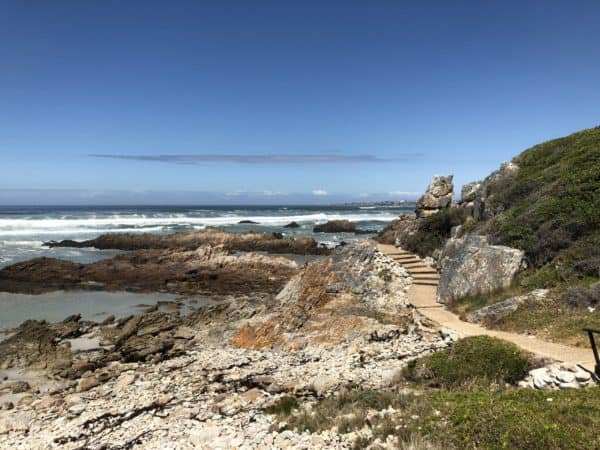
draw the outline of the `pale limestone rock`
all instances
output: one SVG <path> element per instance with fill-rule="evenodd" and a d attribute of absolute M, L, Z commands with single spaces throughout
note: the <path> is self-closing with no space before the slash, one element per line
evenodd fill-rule
<path fill-rule="evenodd" d="M 442 253 L 440 261 L 441 275 L 436 299 L 440 303 L 448 303 L 466 296 L 492 292 L 498 289 L 510 286 L 514 277 L 523 266 L 524 251 L 504 246 L 489 245 L 486 236 L 468 235 L 462 238 L 449 240 L 446 244 Z"/>
<path fill-rule="evenodd" d="M 453 193 L 453 175 L 444 176 L 440 175 L 435 175 L 432 179 L 424 195 L 418 200 L 415 212 L 418 218 L 426 217 L 436 213 L 441 210 L 449 207 L 452 201 Z"/>

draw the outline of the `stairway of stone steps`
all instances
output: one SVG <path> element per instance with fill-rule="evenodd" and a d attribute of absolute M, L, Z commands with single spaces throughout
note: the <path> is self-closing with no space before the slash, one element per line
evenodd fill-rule
<path fill-rule="evenodd" d="M 428 266 L 416 255 L 407 251 L 398 248 L 398 249 L 390 253 L 386 254 L 393 259 L 406 269 L 409 274 L 413 279 L 413 283 L 417 285 L 437 286 L 439 282 L 439 275 L 437 271 Z"/>

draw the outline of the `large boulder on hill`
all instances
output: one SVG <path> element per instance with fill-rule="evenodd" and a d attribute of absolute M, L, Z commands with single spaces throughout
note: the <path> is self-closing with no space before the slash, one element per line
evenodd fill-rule
<path fill-rule="evenodd" d="M 350 221 L 346 220 L 332 220 L 320 225 L 316 225 L 313 230 L 315 232 L 331 233 L 340 232 L 346 232 L 353 233 L 357 231 L 356 224 Z"/>
<path fill-rule="evenodd" d="M 450 239 L 443 249 L 440 260 L 441 275 L 436 299 L 440 303 L 448 303 L 466 296 L 492 292 L 498 289 L 510 286 L 516 274 L 524 267 L 524 251 L 508 247 L 490 245 L 486 236 L 468 235 L 461 238 Z"/>
<path fill-rule="evenodd" d="M 432 179 L 425 194 L 418 200 L 415 212 L 418 218 L 426 217 L 450 206 L 452 201 L 453 193 L 453 175 L 444 176 L 440 175 L 435 175 Z"/>

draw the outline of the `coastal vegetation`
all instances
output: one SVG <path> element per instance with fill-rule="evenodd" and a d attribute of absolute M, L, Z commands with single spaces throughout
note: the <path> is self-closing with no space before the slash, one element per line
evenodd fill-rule
<path fill-rule="evenodd" d="M 436 250 L 440 249 L 451 235 L 451 231 L 453 227 L 463 224 L 468 216 L 464 209 L 456 208 L 442 209 L 437 213 L 424 218 L 419 222 L 415 231 L 407 236 L 403 241 L 403 246 L 408 250 L 421 256 L 432 256 Z"/>
<path fill-rule="evenodd" d="M 512 345 L 497 339 L 481 336 L 477 336 L 456 342 L 451 348 L 415 360 L 404 370 L 396 384 L 385 390 L 351 389 L 315 402 L 289 407 L 289 400 L 280 400 L 281 406 L 272 407 L 268 412 L 274 414 L 290 428 L 299 431 L 320 432 L 334 427 L 342 434 L 353 433 L 355 449 L 365 448 L 377 442 L 385 442 L 390 435 L 398 438 L 402 448 L 434 448 L 473 449 L 477 448 L 578 449 L 598 448 L 600 440 L 596 427 L 600 420 L 600 388 L 545 392 L 512 387 L 532 362 L 529 358 Z M 421 375 L 428 372 L 431 376 L 428 384 L 420 383 Z M 431 385 L 435 379 L 437 387 Z"/>
<path fill-rule="evenodd" d="M 449 348 L 410 362 L 403 370 L 403 377 L 408 380 L 451 389 L 466 385 L 471 385 L 475 384 L 483 386 L 508 383 L 514 385 L 524 378 L 533 364 L 529 357 L 513 344 L 487 336 L 475 336 L 462 339 Z"/>
<path fill-rule="evenodd" d="M 588 346 L 587 338 L 581 331 L 583 327 L 600 327 L 600 288 L 598 284 L 600 273 L 600 126 L 537 145 L 517 155 L 509 165 L 490 175 L 473 190 L 464 192 L 460 204 L 414 222 L 400 220 L 396 234 L 403 248 L 423 256 L 438 256 L 450 237 L 452 228 L 460 224 L 460 237 L 470 233 L 486 236 L 491 244 L 512 247 L 523 251 L 526 269 L 520 271 L 509 286 L 486 293 L 471 294 L 452 300 L 447 306 L 465 318 L 475 310 L 541 289 L 547 289 L 544 301 L 524 305 L 508 315 L 483 321 L 486 326 L 511 331 L 533 333 L 545 338 L 583 346 Z"/>

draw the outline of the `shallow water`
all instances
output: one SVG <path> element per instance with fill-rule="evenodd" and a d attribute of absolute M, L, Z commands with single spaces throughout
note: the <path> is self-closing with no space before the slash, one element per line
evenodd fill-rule
<path fill-rule="evenodd" d="M 0 330 L 5 330 L 18 325 L 28 319 L 46 320 L 50 322 L 58 322 L 73 314 L 81 314 L 83 320 L 101 321 L 111 315 L 122 317 L 141 312 L 149 305 L 153 305 L 160 301 L 169 302 L 174 300 L 178 297 L 172 294 L 156 293 L 106 292 L 98 291 L 57 291 L 40 295 L 18 294 L 0 292 Z"/>

